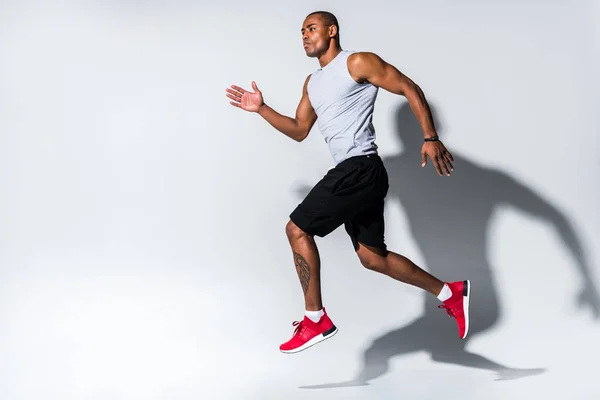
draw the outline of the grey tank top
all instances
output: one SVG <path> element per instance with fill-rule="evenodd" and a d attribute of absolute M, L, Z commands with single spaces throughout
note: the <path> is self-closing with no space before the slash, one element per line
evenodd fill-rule
<path fill-rule="evenodd" d="M 310 77 L 307 87 L 308 95 L 313 108 L 316 112 L 318 126 L 329 148 L 331 154 L 336 164 L 354 156 L 373 154 L 377 153 L 376 137 L 373 122 L 374 105 L 378 91 L 377 87 L 369 83 L 357 83 L 351 76 L 348 70 L 347 58 L 356 51 L 342 50 L 330 63 L 314 72 Z"/>

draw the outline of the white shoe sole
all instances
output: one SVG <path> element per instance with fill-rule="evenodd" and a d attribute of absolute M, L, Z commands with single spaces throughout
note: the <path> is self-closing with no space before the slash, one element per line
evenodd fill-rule
<path fill-rule="evenodd" d="M 463 307 L 465 319 L 465 331 L 461 339 L 465 339 L 468 333 L 469 329 L 469 323 L 470 301 L 470 297 L 471 285 L 469 280 L 465 280 L 467 281 L 464 281 L 465 287 L 463 290 Z"/>
<path fill-rule="evenodd" d="M 289 354 L 297 353 L 334 336 L 338 331 L 335 324 L 330 330 L 318 335 L 311 339 L 301 346 L 295 349 L 289 350 L 280 350 L 282 353 Z"/>

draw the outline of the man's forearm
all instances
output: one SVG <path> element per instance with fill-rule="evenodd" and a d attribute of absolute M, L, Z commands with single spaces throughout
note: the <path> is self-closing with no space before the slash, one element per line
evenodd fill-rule
<path fill-rule="evenodd" d="M 423 92 L 419 86 L 415 84 L 414 89 L 406 93 L 405 95 L 413 112 L 417 118 L 423 130 L 424 137 L 426 138 L 433 137 L 437 135 L 430 109 Z"/>
<path fill-rule="evenodd" d="M 258 114 L 262 117 L 272 126 L 276 129 L 294 140 L 299 141 L 303 140 L 306 135 L 303 128 L 298 123 L 295 119 L 282 115 L 264 103 L 258 110 Z"/>

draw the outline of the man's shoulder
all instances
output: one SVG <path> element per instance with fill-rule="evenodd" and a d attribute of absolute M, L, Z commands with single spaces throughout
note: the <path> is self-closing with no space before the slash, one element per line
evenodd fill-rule
<path fill-rule="evenodd" d="M 370 76 L 373 71 L 380 69 L 383 64 L 383 60 L 375 52 L 363 51 L 361 52 L 356 52 L 349 56 L 347 63 L 348 69 L 354 79 L 360 82 L 364 81 L 366 76 Z"/>
<path fill-rule="evenodd" d="M 369 51 L 353 51 L 348 57 L 348 62 L 371 62 L 379 59 L 380 58 L 376 53 Z"/>

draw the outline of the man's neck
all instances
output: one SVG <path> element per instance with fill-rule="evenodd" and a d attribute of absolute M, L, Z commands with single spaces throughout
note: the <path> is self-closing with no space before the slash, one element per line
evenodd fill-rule
<path fill-rule="evenodd" d="M 322 68 L 326 66 L 328 64 L 342 51 L 341 47 L 330 47 L 324 54 L 319 57 L 319 63 L 321 67 Z"/>

